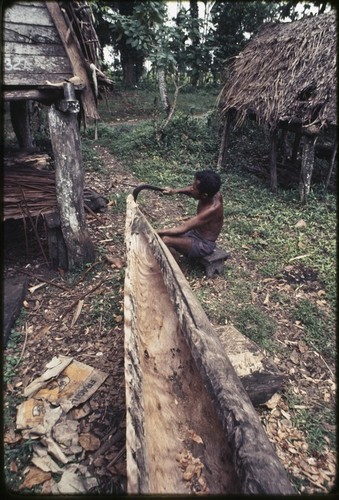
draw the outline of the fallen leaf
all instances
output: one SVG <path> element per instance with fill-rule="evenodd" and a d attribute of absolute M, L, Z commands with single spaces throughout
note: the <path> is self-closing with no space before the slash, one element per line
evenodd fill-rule
<path fill-rule="evenodd" d="M 117 257 L 115 257 L 109 254 L 106 254 L 106 260 L 111 264 L 118 269 L 122 269 L 123 268 L 125 264 L 123 260 Z"/>
<path fill-rule="evenodd" d="M 277 393 L 276 393 L 267 401 L 264 404 L 267 408 L 272 409 L 276 408 L 276 407 L 278 403 L 281 399 L 281 395 Z"/>
<path fill-rule="evenodd" d="M 191 430 L 189 430 L 190 438 L 195 442 L 201 444 L 203 444 L 203 440 L 202 439 L 195 431 Z"/>
<path fill-rule="evenodd" d="M 46 285 L 46 283 L 40 283 L 40 284 L 33 286 L 28 289 L 30 293 L 35 293 L 33 292 L 40 288 Z"/>
<path fill-rule="evenodd" d="M 28 489 L 32 488 L 37 485 L 39 485 L 50 479 L 52 477 L 51 473 L 47 472 L 45 472 L 36 467 L 29 467 L 29 471 L 24 480 L 19 487 L 19 489 L 21 489 L 28 488 Z"/>
<path fill-rule="evenodd" d="M 302 228 L 307 226 L 307 224 L 305 220 L 301 219 L 295 224 L 296 229 L 297 228 Z"/>
<path fill-rule="evenodd" d="M 290 356 L 290 360 L 295 364 L 299 364 L 299 354 L 294 350 L 293 350 Z"/>
<path fill-rule="evenodd" d="M 73 327 L 79 317 L 81 313 L 82 308 L 84 303 L 84 300 L 80 299 L 78 303 L 71 323 L 71 327 Z"/>
<path fill-rule="evenodd" d="M 83 433 L 79 435 L 79 444 L 87 451 L 93 451 L 97 450 L 100 446 L 100 441 L 97 437 L 90 433 Z"/>
<path fill-rule="evenodd" d="M 310 253 L 306 254 L 305 254 L 294 257 L 289 259 L 289 262 L 293 262 L 291 261 L 302 259 L 309 256 L 310 255 L 312 254 Z"/>

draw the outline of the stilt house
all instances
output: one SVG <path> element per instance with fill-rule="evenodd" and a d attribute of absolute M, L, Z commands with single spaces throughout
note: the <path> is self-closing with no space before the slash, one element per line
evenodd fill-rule
<path fill-rule="evenodd" d="M 290 161 L 295 161 L 300 144 L 301 152 L 301 164 L 299 188 L 301 201 L 306 201 L 310 189 L 314 158 L 314 148 L 320 133 L 337 128 L 336 101 L 336 57 L 337 51 L 336 16 L 335 11 L 305 18 L 294 22 L 263 25 L 261 30 L 235 59 L 232 66 L 231 73 L 219 97 L 220 110 L 224 125 L 218 161 L 219 167 L 225 166 L 230 134 L 233 127 L 241 126 L 246 118 L 254 118 L 259 125 L 267 127 L 270 132 L 270 167 L 271 187 L 274 192 L 277 188 L 277 148 L 279 140 L 286 131 L 293 132 L 294 141 Z M 335 161 L 337 145 L 333 142 L 329 172 L 330 177 Z"/>
<path fill-rule="evenodd" d="M 94 28 L 92 10 L 86 1 L 21 1 L 13 2 L 3 8 L 2 24 L 3 32 L 2 57 L 3 61 L 3 77 L 2 85 L 4 101 L 9 103 L 12 126 L 19 144 L 18 154 L 25 152 L 25 159 L 34 149 L 34 139 L 31 134 L 30 117 L 33 102 L 41 103 L 48 106 L 48 115 L 55 169 L 53 173 L 27 167 L 35 162 L 20 162 L 20 158 L 12 159 L 4 175 L 5 194 L 3 208 L 3 218 L 30 218 L 42 215 L 52 228 L 60 227 L 59 242 L 51 252 L 54 266 L 70 269 L 94 259 L 94 250 L 86 226 L 83 195 L 84 187 L 79 126 L 81 122 L 86 124 L 89 119 L 98 121 L 97 100 L 100 90 L 111 83 L 101 71 L 99 65 L 101 48 Z M 46 186 L 48 177 L 49 203 L 41 186 Z M 32 189 L 27 189 L 23 186 L 31 185 Z"/>

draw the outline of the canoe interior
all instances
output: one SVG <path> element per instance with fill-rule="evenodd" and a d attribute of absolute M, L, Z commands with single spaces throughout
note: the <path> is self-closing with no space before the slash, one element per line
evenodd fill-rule
<path fill-rule="evenodd" d="M 137 235 L 133 245 L 136 251 L 130 266 L 129 284 L 133 289 L 135 304 L 134 315 L 136 331 L 126 329 L 126 349 L 138 351 L 142 376 L 142 399 L 139 411 L 144 413 L 144 451 L 147 456 L 147 493 L 172 494 L 199 491 L 214 493 L 240 493 L 239 482 L 232 463 L 230 449 L 224 432 L 209 395 L 204 387 L 187 344 L 183 337 L 176 312 L 170 300 L 159 265 L 142 235 Z M 131 345 L 128 335 L 136 334 L 134 349 Z M 130 489 L 135 490 L 137 484 L 130 484 Z M 130 378 L 129 383 L 133 384 L 133 378 Z"/>

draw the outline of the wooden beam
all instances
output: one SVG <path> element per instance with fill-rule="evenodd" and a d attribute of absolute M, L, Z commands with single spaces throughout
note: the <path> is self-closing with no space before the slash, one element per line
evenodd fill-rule
<path fill-rule="evenodd" d="M 20 100 L 18 101 L 27 100 L 33 100 L 42 102 L 47 104 L 55 101 L 59 99 L 63 96 L 62 90 L 57 89 L 53 90 L 44 90 L 33 89 L 29 90 L 4 90 L 3 97 L 4 101 L 9 101 Z"/>
<path fill-rule="evenodd" d="M 98 113 L 94 95 L 90 83 L 82 53 L 78 46 L 75 36 L 70 26 L 68 26 L 57 2 L 45 2 L 57 29 L 72 66 L 74 74 L 82 79 L 85 83 L 85 87 L 82 93 L 82 102 L 85 114 L 87 116 L 94 119 L 99 119 L 100 117 Z"/>

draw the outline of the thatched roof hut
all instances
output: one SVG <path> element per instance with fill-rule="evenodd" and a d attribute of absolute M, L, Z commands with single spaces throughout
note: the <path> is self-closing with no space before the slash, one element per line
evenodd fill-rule
<path fill-rule="evenodd" d="M 288 23 L 271 23 L 263 26 L 261 30 L 235 59 L 231 68 L 231 75 L 225 84 L 219 97 L 219 106 L 222 117 L 227 121 L 232 117 L 233 126 L 240 126 L 248 116 L 254 118 L 258 123 L 269 127 L 272 133 L 280 126 L 298 133 L 316 136 L 325 127 L 337 125 L 336 106 L 336 51 L 336 12 L 330 12 Z M 223 163 L 223 157 L 228 139 L 224 139 L 218 165 Z"/>
<path fill-rule="evenodd" d="M 254 113 L 258 122 L 267 124 L 271 127 L 277 126 L 279 121 L 307 125 L 314 123 L 320 126 L 336 124 L 336 20 L 335 11 L 329 13 L 305 18 L 295 22 L 264 25 L 259 33 L 236 58 L 233 65 L 231 78 L 227 81 L 220 98 L 221 109 L 223 113 L 231 109 L 235 109 L 237 123 L 241 124 L 248 113 Z"/>

